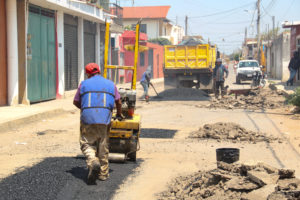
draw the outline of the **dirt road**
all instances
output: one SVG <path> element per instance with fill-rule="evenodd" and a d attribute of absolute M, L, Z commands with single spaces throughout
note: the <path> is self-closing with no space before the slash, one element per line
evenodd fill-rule
<path fill-rule="evenodd" d="M 172 179 L 179 176 L 190 174 L 199 170 L 208 170 L 216 167 L 215 149 L 221 147 L 236 147 L 241 149 L 240 161 L 251 163 L 262 161 L 279 168 L 285 167 L 296 169 L 296 176 L 300 177 L 300 150 L 297 143 L 292 139 L 296 137 L 294 130 L 287 134 L 287 123 L 297 123 L 296 119 L 291 122 L 290 115 L 281 115 L 282 109 L 263 112 L 259 111 L 252 112 L 240 109 L 230 110 L 201 108 L 197 104 L 206 104 L 211 98 L 200 92 L 197 100 L 181 101 L 173 101 L 169 99 L 154 99 L 148 103 L 138 100 L 136 112 L 142 115 L 142 126 L 140 143 L 142 148 L 138 153 L 138 163 L 111 164 L 110 179 L 106 182 L 98 182 L 98 186 L 87 186 L 85 182 L 87 170 L 78 144 L 79 130 L 79 112 L 69 113 L 49 119 L 42 119 L 34 124 L 29 124 L 1 134 L 0 147 L 0 175 L 1 179 L 0 186 L 0 199 L 133 199 L 157 199 L 157 194 L 165 190 Z M 205 124 L 217 123 L 215 122 L 234 122 L 249 130 L 265 132 L 275 137 L 284 138 L 282 143 L 275 142 L 269 143 L 264 142 L 250 143 L 246 141 L 233 143 L 228 141 L 208 140 L 188 138 L 189 134 Z M 234 76 L 231 72 L 228 84 L 234 87 L 240 86 L 233 84 Z M 163 84 L 159 83 L 154 85 L 159 92 L 163 92 Z M 139 86 L 137 94 L 142 95 L 142 90 Z M 150 95 L 155 96 L 154 90 L 150 90 Z M 245 83 L 242 87 L 249 87 Z"/>

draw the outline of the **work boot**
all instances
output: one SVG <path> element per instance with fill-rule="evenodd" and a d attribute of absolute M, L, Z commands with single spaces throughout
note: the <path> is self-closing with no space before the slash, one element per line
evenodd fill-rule
<path fill-rule="evenodd" d="M 98 160 L 94 160 L 94 162 L 93 160 L 90 168 L 89 166 L 89 170 L 87 184 L 90 185 L 94 185 L 96 184 L 96 180 L 98 175 L 100 171 L 100 164 Z"/>
<path fill-rule="evenodd" d="M 100 181 L 106 181 L 109 177 L 109 175 L 99 175 L 98 178 Z"/>

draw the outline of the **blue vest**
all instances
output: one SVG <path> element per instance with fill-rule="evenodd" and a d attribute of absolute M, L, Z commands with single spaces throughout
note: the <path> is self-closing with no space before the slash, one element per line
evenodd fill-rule
<path fill-rule="evenodd" d="M 114 107 L 115 99 L 115 87 L 113 82 L 104 78 L 100 75 L 96 75 L 82 82 L 80 91 L 81 99 L 81 121 L 85 124 L 108 124 L 111 122 L 112 112 Z"/>

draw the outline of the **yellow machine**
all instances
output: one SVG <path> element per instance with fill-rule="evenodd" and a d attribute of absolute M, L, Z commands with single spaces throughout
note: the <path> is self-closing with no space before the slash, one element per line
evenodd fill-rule
<path fill-rule="evenodd" d="M 136 101 L 136 87 L 137 71 L 137 67 L 139 48 L 139 36 L 140 22 L 136 26 L 136 33 L 134 51 L 134 66 L 118 66 L 108 65 L 108 54 L 110 35 L 110 23 L 106 22 L 105 44 L 104 59 L 104 69 L 103 76 L 107 78 L 108 69 L 112 69 L 117 70 L 121 69 L 133 71 L 133 76 L 131 86 L 131 88 L 119 88 L 119 92 L 121 97 L 122 105 L 122 113 L 125 117 L 125 119 L 119 122 L 115 117 L 116 113 L 114 113 L 111 123 L 111 129 L 109 133 L 109 160 L 115 162 L 124 162 L 127 160 L 136 161 L 136 155 L 139 148 L 139 140 L 141 119 L 140 115 L 134 113 Z"/>
<path fill-rule="evenodd" d="M 212 74 L 212 70 L 215 66 L 216 56 L 216 46 L 208 44 L 201 44 L 197 45 L 171 45 L 165 46 L 164 53 L 164 79 L 165 87 L 170 88 L 186 87 L 190 88 L 196 86 L 196 88 L 207 90 L 211 90 L 213 87 Z"/>

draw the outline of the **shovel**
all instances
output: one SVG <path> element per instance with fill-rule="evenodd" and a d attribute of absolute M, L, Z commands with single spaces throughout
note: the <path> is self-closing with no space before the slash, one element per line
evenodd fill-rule
<path fill-rule="evenodd" d="M 160 97 L 155 88 L 153 84 L 150 82 L 149 84 L 151 85 L 155 92 L 158 98 L 159 97 Z"/>

